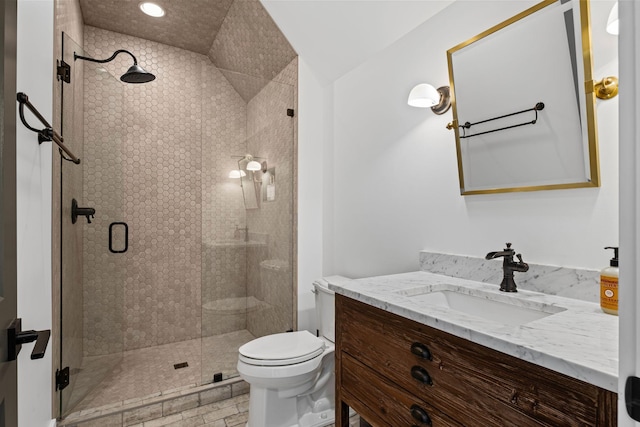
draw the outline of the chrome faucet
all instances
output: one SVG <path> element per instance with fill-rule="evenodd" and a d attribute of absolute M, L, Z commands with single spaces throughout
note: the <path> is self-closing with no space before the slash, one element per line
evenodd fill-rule
<path fill-rule="evenodd" d="M 485 259 L 489 260 L 501 257 L 503 257 L 503 268 L 504 276 L 500 286 L 500 291 L 507 292 L 517 292 L 517 287 L 514 280 L 514 271 L 523 272 L 528 271 L 529 267 L 527 263 L 523 262 L 521 254 L 515 254 L 515 250 L 511 249 L 511 243 L 506 243 L 506 247 L 503 251 L 495 252 L 491 252 L 486 255 Z M 513 260 L 514 255 L 519 259 L 518 263 Z"/>

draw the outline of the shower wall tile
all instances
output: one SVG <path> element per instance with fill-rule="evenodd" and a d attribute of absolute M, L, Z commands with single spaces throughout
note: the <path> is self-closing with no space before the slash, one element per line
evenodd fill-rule
<path fill-rule="evenodd" d="M 261 309 L 247 312 L 247 329 L 253 334 L 257 336 L 286 331 L 295 327 L 293 320 L 294 305 L 293 300 L 293 245 L 294 163 L 294 126 L 296 118 L 287 116 L 287 109 L 295 107 L 295 93 L 294 86 L 283 82 L 292 82 L 297 74 L 297 60 L 292 60 L 283 71 L 248 103 L 247 126 L 248 150 L 256 155 L 267 159 L 268 168 L 275 168 L 276 196 L 274 201 L 262 201 L 259 209 L 247 211 L 247 223 L 250 231 L 269 234 L 268 248 L 262 259 L 253 257 L 249 258 L 248 265 L 259 266 L 259 275 L 248 282 L 249 295 L 255 296 L 266 303 Z"/>
<path fill-rule="evenodd" d="M 101 355 L 117 349 L 118 334 L 124 334 L 123 350 L 130 350 L 201 337 L 248 329 L 257 336 L 293 328 L 293 234 L 295 119 L 286 115 L 286 108 L 295 108 L 295 87 L 297 83 L 297 60 L 292 61 L 248 103 L 229 81 L 227 70 L 218 70 L 206 56 L 86 25 L 85 30 L 85 50 L 90 56 L 104 58 L 120 48 L 131 50 L 144 68 L 158 76 L 152 83 L 109 88 L 110 77 L 95 68 L 87 69 L 85 133 L 87 156 L 85 198 L 97 209 L 95 224 L 85 225 L 85 245 L 91 248 L 85 258 L 86 285 L 84 293 L 85 355 Z M 238 159 L 248 153 L 267 158 L 270 167 L 277 167 L 277 201 L 263 203 L 259 209 L 245 209 L 240 181 L 228 178 L 229 171 L 238 167 Z M 129 226 L 129 252 L 119 255 L 107 252 L 108 226 L 111 221 L 126 221 Z M 116 77 L 130 66 L 130 58 L 123 54 L 102 67 Z M 278 270 L 260 268 L 261 261 L 277 260 Z M 250 244 L 245 244 L 244 227 L 249 227 Z M 209 378 L 211 373 L 202 371 L 203 378 Z"/>
<path fill-rule="evenodd" d="M 212 247 L 217 243 L 244 237 L 235 232 L 236 228 L 244 227 L 244 207 L 241 188 L 238 180 L 228 178 L 229 171 L 238 168 L 238 157 L 246 155 L 246 104 L 217 68 L 208 61 L 202 69 L 203 92 L 202 106 L 203 110 L 202 139 L 202 173 L 203 179 L 202 198 L 203 244 Z"/>
<path fill-rule="evenodd" d="M 236 230 L 245 227 L 246 221 L 240 181 L 228 178 L 229 171 L 238 168 L 238 157 L 246 155 L 246 104 L 220 71 L 209 62 L 202 69 L 203 90 L 202 95 L 203 121 L 202 154 L 202 293 L 202 336 L 210 336 L 245 329 L 246 319 L 244 308 L 246 304 L 246 250 L 243 239 L 245 235 Z M 204 377 L 211 377 L 211 372 L 203 372 Z"/>
<path fill-rule="evenodd" d="M 296 56 L 295 52 L 262 5 L 259 0 L 235 0 L 231 6 L 208 54 L 215 66 L 233 74 L 228 73 L 229 80 L 247 103 L 263 87 L 280 73 Z"/>
<path fill-rule="evenodd" d="M 259 93 L 265 85 L 269 83 L 269 80 L 257 76 L 253 76 L 230 70 L 220 69 L 220 70 L 227 80 L 235 89 L 244 101 L 247 102 L 251 100 L 255 95 Z"/>
<path fill-rule="evenodd" d="M 91 318 L 90 327 L 95 328 L 94 333 L 88 333 L 85 342 L 97 354 L 104 352 L 110 344 L 109 333 L 104 340 L 96 308 L 103 306 L 111 307 L 110 298 L 118 294 L 107 289 L 120 287 L 123 291 L 124 310 L 122 325 L 126 350 L 191 339 L 200 336 L 201 322 L 201 211 L 202 67 L 209 62 L 205 56 L 154 42 L 85 26 L 85 45 L 87 52 L 96 57 L 107 57 L 118 48 L 131 50 L 145 69 L 157 75 L 156 81 L 142 85 L 122 85 L 123 101 L 122 122 L 116 119 L 118 114 L 104 98 L 86 96 L 88 121 L 94 111 L 97 119 L 107 114 L 114 121 L 95 123 L 86 131 L 87 143 L 103 144 L 106 151 L 121 145 L 122 159 L 115 159 L 111 165 L 106 152 L 96 153 L 103 170 L 96 169 L 93 179 L 105 194 L 93 193 L 101 196 L 105 205 L 103 231 L 109 221 L 122 220 L 129 225 L 129 251 L 118 258 L 110 256 L 103 240 L 96 258 L 106 263 L 96 273 L 95 283 L 85 293 L 86 318 Z M 117 77 L 130 66 L 130 57 L 122 55 L 103 67 Z M 118 102 L 117 95 L 104 93 L 108 101 Z M 123 131 L 119 133 L 118 123 L 123 123 Z"/>
<path fill-rule="evenodd" d="M 112 345 L 118 334 L 116 292 L 108 290 L 111 282 L 124 280 L 124 311 L 121 326 L 125 333 L 125 350 L 193 338 L 201 334 L 201 305 L 205 319 L 202 329 L 204 337 L 246 328 L 246 316 L 216 310 L 216 303 L 246 305 L 246 252 L 239 229 L 246 226 L 245 213 L 239 181 L 228 179 L 228 171 L 237 168 L 237 158 L 247 153 L 246 125 L 247 121 L 247 105 L 217 68 L 205 57 L 178 49 L 86 26 L 87 51 L 96 57 L 105 57 L 120 46 L 134 50 L 142 66 L 157 75 L 157 81 L 146 85 L 123 85 L 124 127 L 118 128 L 117 111 L 118 96 L 108 89 L 101 94 L 87 95 L 88 143 L 94 137 L 92 158 L 99 159 L 88 180 L 87 193 L 99 198 L 90 202 L 103 205 L 95 233 L 89 237 L 98 252 L 87 258 L 86 269 L 91 270 L 92 263 L 102 263 L 88 282 L 85 292 L 85 318 L 91 319 L 85 341 L 96 355 L 118 347 Z M 108 229 L 108 222 L 116 220 L 123 202 L 122 216 L 130 228 L 130 252 L 116 257 L 95 242 L 109 238 L 100 231 Z M 111 74 L 117 75 L 128 66 L 126 56 L 106 65 Z M 114 147 L 123 143 L 123 159 L 113 158 L 109 147 Z M 105 87 L 104 83 L 90 81 L 101 77 L 97 74 L 87 79 L 88 85 Z M 112 333 L 106 330 L 106 324 L 117 325 Z M 111 313 L 103 313 L 103 307 L 110 307 Z"/>
<path fill-rule="evenodd" d="M 108 249 L 110 223 L 125 221 L 124 188 L 124 175 L 120 172 L 124 170 L 124 123 L 125 109 L 124 88 L 120 81 L 104 71 L 100 64 L 88 62 L 76 62 L 84 68 L 84 87 L 86 111 L 84 118 L 85 129 L 83 166 L 84 174 L 83 197 L 78 199 L 82 206 L 92 207 L 97 211 L 91 225 L 80 217 L 80 224 L 84 229 L 84 285 L 85 355 L 90 356 L 123 352 L 124 283 L 126 268 L 126 254 L 112 254 Z M 112 244 L 119 250 L 124 247 L 124 243 L 119 239 Z"/>

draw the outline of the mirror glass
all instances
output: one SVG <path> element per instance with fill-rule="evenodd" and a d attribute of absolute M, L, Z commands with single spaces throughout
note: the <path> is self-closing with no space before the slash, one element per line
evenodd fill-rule
<path fill-rule="evenodd" d="M 238 170 L 244 171 L 245 175 L 241 176 L 240 181 L 245 207 L 245 209 L 259 209 L 259 190 L 256 188 L 258 184 L 255 179 L 256 172 L 245 170 L 249 160 L 243 159 L 238 161 Z"/>
<path fill-rule="evenodd" d="M 452 99 L 461 195 L 517 191 L 526 191 L 599 186 L 599 178 L 592 68 L 588 0 L 547 0 L 447 51 Z"/>
<path fill-rule="evenodd" d="M 262 184 L 262 201 L 267 202 L 272 202 L 276 200 L 276 184 L 275 179 L 276 177 L 275 168 L 273 167 L 267 170 L 263 175 L 261 180 Z"/>

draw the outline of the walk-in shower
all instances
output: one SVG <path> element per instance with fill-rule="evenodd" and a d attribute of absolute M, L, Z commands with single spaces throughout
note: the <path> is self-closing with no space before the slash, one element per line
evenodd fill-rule
<path fill-rule="evenodd" d="M 295 104 L 297 65 L 294 54 L 279 71 L 266 78 L 216 66 L 209 56 L 86 25 L 82 47 L 64 33 L 61 62 L 69 66 L 69 83 L 61 79 L 61 133 L 72 151 L 82 158 L 81 165 L 61 160 L 61 262 L 60 355 L 59 378 L 69 378 L 60 393 L 60 415 L 136 400 L 170 391 L 237 377 L 237 347 L 256 337 L 295 328 L 294 275 L 295 118 L 287 113 Z M 238 155 L 249 161 L 259 160 L 260 170 L 249 170 L 256 203 L 246 205 L 243 191 L 250 182 L 229 178 L 229 170 L 238 169 Z M 90 223 L 83 219 L 72 223 L 72 202 L 95 210 Z M 269 199 L 262 192 L 268 186 L 257 178 L 273 176 L 278 169 L 278 193 Z M 132 58 L 136 67 L 139 58 L 145 69 L 133 79 L 131 70 L 119 77 Z"/>

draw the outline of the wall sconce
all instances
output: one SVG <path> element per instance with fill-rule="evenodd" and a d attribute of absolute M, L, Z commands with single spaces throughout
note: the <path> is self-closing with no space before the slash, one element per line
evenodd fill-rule
<path fill-rule="evenodd" d="M 618 5 L 617 1 L 612 8 L 609 15 L 606 27 L 607 32 L 613 35 L 619 35 L 619 24 Z"/>
<path fill-rule="evenodd" d="M 246 156 L 231 156 L 234 158 L 238 159 L 238 169 L 230 170 L 228 177 L 234 179 L 242 178 L 248 175 L 245 171 L 252 172 L 254 182 L 259 182 L 259 176 L 255 176 L 255 172 L 261 171 L 266 174 L 267 168 L 267 160 L 260 162 L 255 159 L 261 159 L 263 158 L 253 156 L 249 154 L 244 155 Z M 240 163 L 245 162 L 247 163 L 244 166 Z"/>
<path fill-rule="evenodd" d="M 236 169 L 229 171 L 228 177 L 234 179 L 238 179 L 247 175 L 246 174 L 243 170 L 234 170 Z"/>
<path fill-rule="evenodd" d="M 249 154 L 248 153 L 245 157 L 245 159 L 249 161 L 248 162 L 246 166 L 246 170 L 248 171 L 252 171 L 252 172 L 261 170 L 262 168 L 261 164 L 257 161 Z"/>
<path fill-rule="evenodd" d="M 408 105 L 420 108 L 431 108 L 434 113 L 438 115 L 444 114 L 451 107 L 450 96 L 450 90 L 449 86 L 443 86 L 436 89 L 430 84 L 423 83 L 415 86 L 410 92 L 408 100 Z"/>

